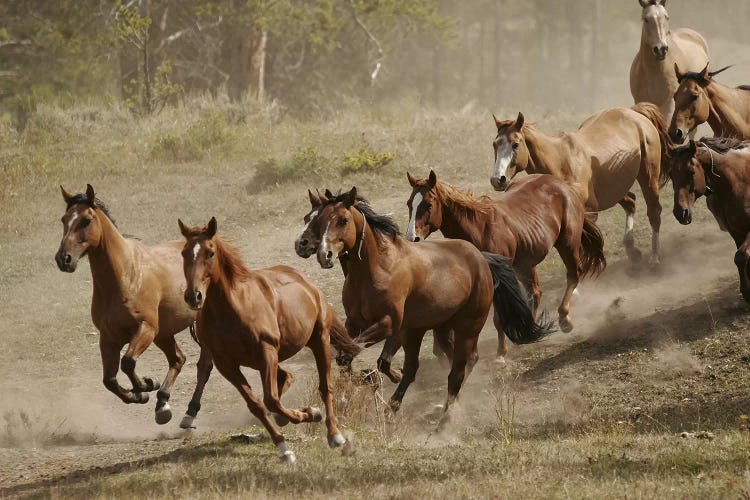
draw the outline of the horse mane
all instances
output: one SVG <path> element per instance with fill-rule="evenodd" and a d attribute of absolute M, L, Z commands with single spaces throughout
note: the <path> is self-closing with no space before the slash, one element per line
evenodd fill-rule
<path fill-rule="evenodd" d="M 250 276 L 251 272 L 245 264 L 238 249 L 220 237 L 216 236 L 213 240 L 216 246 L 216 256 L 219 260 L 219 264 L 229 285 L 232 286 L 239 280 Z"/>
<path fill-rule="evenodd" d="M 116 222 L 111 214 L 107 205 L 101 200 L 97 196 L 92 204 L 85 193 L 79 193 L 74 195 L 68 199 L 67 204 L 66 210 L 70 209 L 74 205 L 81 203 L 83 203 L 98 209 L 102 211 L 112 223 L 116 228 L 117 226 Z"/>
<path fill-rule="evenodd" d="M 679 83 L 687 79 L 696 81 L 700 83 L 706 84 L 710 81 L 705 78 L 702 72 L 687 72 L 680 75 Z M 728 65 L 718 70 L 708 73 L 708 77 L 711 78 L 720 73 L 732 67 L 734 65 Z M 742 86 L 737 88 L 748 87 L 746 86 Z M 745 89 L 750 91 L 750 88 Z"/>
<path fill-rule="evenodd" d="M 731 137 L 704 137 L 699 140 L 697 145 L 702 145 L 720 154 L 724 154 L 731 150 L 738 150 L 750 147 L 750 141 Z"/>
<path fill-rule="evenodd" d="M 471 191 L 463 191 L 456 188 L 445 182 L 438 180 L 434 189 L 437 197 L 440 202 L 451 210 L 457 215 L 471 221 L 476 220 L 477 214 L 487 214 L 492 210 L 493 204 L 493 199 L 485 195 L 476 198 Z"/>
<path fill-rule="evenodd" d="M 736 88 L 738 89 L 748 91 L 750 91 L 750 85 L 741 85 Z"/>
<path fill-rule="evenodd" d="M 394 240 L 401 235 L 400 229 L 391 216 L 383 214 L 379 214 L 372 208 L 367 199 L 358 195 L 355 206 L 363 215 L 368 224 L 373 230 L 374 234 L 379 237 L 387 237 L 392 240 Z M 349 193 L 345 193 L 340 193 L 327 200 L 326 205 L 348 201 Z"/>

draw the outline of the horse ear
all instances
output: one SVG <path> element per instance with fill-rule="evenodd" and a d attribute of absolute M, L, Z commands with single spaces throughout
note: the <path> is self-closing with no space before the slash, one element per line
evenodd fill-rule
<path fill-rule="evenodd" d="M 707 63 L 703 70 L 700 72 L 701 78 L 705 81 L 706 81 L 710 80 L 711 76 L 709 73 L 709 64 L 711 63 Z"/>
<path fill-rule="evenodd" d="M 67 205 L 73 197 L 73 195 L 69 193 L 64 189 L 62 185 L 60 185 L 62 196 Z"/>
<path fill-rule="evenodd" d="M 214 237 L 216 235 L 217 231 L 217 222 L 215 218 L 216 217 L 212 217 L 207 226 L 206 235 L 209 239 Z"/>
<path fill-rule="evenodd" d="M 185 238 L 189 238 L 190 234 L 190 231 L 188 227 L 178 218 L 178 223 L 181 233 Z"/>
<path fill-rule="evenodd" d="M 93 205 L 95 201 L 96 198 L 94 188 L 89 184 L 87 184 L 86 195 L 88 202 Z"/>
<path fill-rule="evenodd" d="M 332 192 L 328 189 L 326 189 L 324 195 L 325 193 L 326 198 L 330 199 L 334 198 L 334 196 Z"/>
<path fill-rule="evenodd" d="M 681 73 L 677 63 L 675 63 L 674 66 L 675 74 L 678 81 L 678 83 L 682 81 L 685 75 L 684 73 Z"/>
<path fill-rule="evenodd" d="M 357 198 L 357 191 L 356 186 L 353 186 L 349 193 L 347 198 L 344 204 L 348 207 L 354 206 L 356 204 Z"/>
<path fill-rule="evenodd" d="M 319 194 L 315 194 L 309 189 L 308 188 L 308 193 L 310 202 L 312 207 L 314 208 L 322 204 L 322 200 L 320 198 Z"/>
<path fill-rule="evenodd" d="M 498 129 L 500 128 L 501 123 L 496 117 L 493 112 L 492 116 L 495 124 Z"/>
<path fill-rule="evenodd" d="M 417 182 L 417 181 L 407 170 L 407 177 L 409 184 L 413 187 L 415 187 Z"/>
<path fill-rule="evenodd" d="M 436 186 L 437 182 L 437 177 L 434 171 L 432 170 L 431 170 L 429 175 L 428 182 L 428 186 L 431 190 L 432 189 Z"/>
<path fill-rule="evenodd" d="M 646 8 L 647 6 L 651 4 L 651 0 L 639 0 L 639 4 L 640 4 L 642 8 Z"/>
<path fill-rule="evenodd" d="M 520 111 L 516 120 L 514 124 L 514 128 L 519 131 L 521 131 L 524 125 L 525 121 L 524 115 Z"/>

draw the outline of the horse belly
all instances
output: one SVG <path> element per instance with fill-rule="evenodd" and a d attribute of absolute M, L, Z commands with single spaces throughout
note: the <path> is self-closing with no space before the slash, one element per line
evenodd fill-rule
<path fill-rule="evenodd" d="M 609 209 L 618 203 L 632 188 L 640 170 L 641 159 L 639 150 L 620 150 L 613 153 L 606 161 L 599 164 L 592 177 L 592 185 L 599 211 Z"/>

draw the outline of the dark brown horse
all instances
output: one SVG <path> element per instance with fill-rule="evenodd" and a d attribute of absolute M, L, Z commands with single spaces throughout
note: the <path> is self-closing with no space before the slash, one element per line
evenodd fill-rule
<path fill-rule="evenodd" d="M 280 398 L 293 382 L 293 375 L 278 365 L 307 346 L 313 351 L 319 376 L 319 391 L 325 406 L 329 446 L 336 447 L 343 445 L 345 440 L 339 431 L 333 408 L 330 369 L 331 356 L 330 345 L 331 337 L 340 346 L 355 346 L 322 293 L 303 274 L 288 266 L 277 266 L 269 269 L 251 270 L 244 265 L 237 250 L 217 236 L 217 221 L 213 217 L 206 227 L 187 227 L 179 220 L 180 229 L 186 240 L 182 251 L 184 274 L 187 284 L 185 299 L 192 309 L 199 310 L 197 321 L 197 335 L 203 349 L 207 349 L 220 373 L 240 392 L 252 414 L 264 424 L 277 448 L 282 461 L 292 463 L 296 460 L 294 453 L 289 450 L 284 437 L 270 418 L 268 411 L 277 414 L 277 424 L 321 421 L 321 411 L 315 408 L 289 409 L 282 404 Z M 260 371 L 263 388 L 263 401 L 254 394 L 241 370 L 242 365 Z M 207 380 L 211 369 L 207 366 L 208 373 L 198 376 Z"/>
<path fill-rule="evenodd" d="M 150 247 L 134 239 L 125 238 L 119 231 L 105 204 L 98 199 L 90 184 L 84 194 L 73 195 L 60 188 L 67 207 L 62 220 L 64 234 L 55 258 L 60 271 L 73 273 L 80 258 L 88 256 L 92 275 L 93 291 L 91 314 L 94 324 L 100 333 L 99 342 L 103 368 L 103 384 L 125 403 L 146 403 L 149 399 L 149 392 L 157 389 L 156 422 L 163 425 L 173 417 L 168 403 L 171 388 L 186 359 L 174 338 L 177 333 L 193 326 L 196 314 L 184 304 L 180 251 L 182 244 L 176 241 Z M 137 359 L 153 342 L 163 351 L 169 363 L 169 369 L 162 383 L 147 377 L 139 377 L 135 371 Z M 118 365 L 131 381 L 132 389 L 121 388 L 117 380 Z M 128 348 L 120 361 L 120 351 L 127 343 Z"/>
<path fill-rule="evenodd" d="M 724 85 L 712 78 L 730 67 L 729 66 L 713 72 L 708 72 L 708 64 L 702 71 L 681 73 L 676 64 L 674 70 L 680 84 L 674 94 L 675 109 L 670 123 L 669 132 L 671 139 L 680 144 L 701 124 L 707 121 L 716 137 L 732 137 L 744 140 L 750 139 L 750 86 L 742 86 L 735 88 Z"/>
<path fill-rule="evenodd" d="M 741 293 L 746 301 L 750 302 L 750 278 L 748 274 L 748 264 L 750 260 L 750 141 L 722 138 L 702 138 L 697 145 L 691 140 L 688 146 L 675 150 L 670 173 L 674 190 L 674 217 L 682 224 L 686 225 L 692 223 L 692 211 L 696 200 L 705 195 L 708 208 L 716 219 L 721 229 L 731 235 L 738 249 L 733 259 L 738 269 Z"/>
<path fill-rule="evenodd" d="M 544 260 L 553 246 L 557 249 L 567 271 L 567 287 L 559 307 L 559 324 L 562 330 L 568 332 L 573 328 L 569 315 L 571 297 L 581 278 L 589 274 L 599 274 L 607 266 L 603 251 L 603 238 L 596 225 L 585 217 L 584 207 L 577 195 L 562 179 L 549 175 L 530 175 L 514 182 L 504 195 L 497 200 L 485 196 L 477 198 L 467 192 L 460 191 L 440 180 L 432 170 L 428 178 L 419 180 L 406 173 L 413 191 L 407 202 L 410 220 L 406 236 L 411 242 L 426 239 L 431 233 L 440 230 L 445 237 L 469 241 L 480 250 L 508 257 L 523 284 L 533 293 L 535 316 L 540 305 L 542 292 L 536 266 Z M 495 315 L 499 341 L 498 356 L 505 356 L 507 349 L 500 319 Z"/>
<path fill-rule="evenodd" d="M 398 409 L 409 385 L 414 381 L 419 363 L 419 351 L 424 333 L 431 328 L 441 344 L 448 344 L 452 332 L 455 346 L 444 350 L 452 354 L 452 365 L 448 380 L 448 396 L 445 408 L 446 413 L 456 398 L 465 379 L 477 361 L 476 347 L 478 336 L 487 318 L 490 306 L 494 304 L 510 338 L 516 343 L 528 343 L 540 340 L 552 331 L 550 325 L 537 323 L 507 259 L 498 255 L 482 253 L 469 243 L 459 240 L 413 243 L 402 238 L 396 225 L 390 217 L 375 213 L 366 201 L 358 199 L 354 187 L 350 192 L 328 199 L 310 225 L 314 235 L 320 242 L 316 257 L 323 268 L 333 268 L 335 258 L 348 254 L 348 270 L 343 289 L 343 304 L 347 314 L 346 326 L 349 332 L 359 332 L 358 341 L 366 343 L 398 335 L 404 348 L 405 357 L 403 377 L 391 399 L 391 408 Z"/>

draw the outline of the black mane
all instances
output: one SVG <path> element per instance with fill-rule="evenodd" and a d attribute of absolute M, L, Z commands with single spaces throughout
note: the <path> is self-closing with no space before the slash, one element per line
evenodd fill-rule
<path fill-rule="evenodd" d="M 397 238 L 401 233 L 399 228 L 395 221 L 390 216 L 376 213 L 365 197 L 357 196 L 357 201 L 355 206 L 364 216 L 368 224 L 373 230 L 376 235 L 381 236 L 386 236 L 393 240 Z M 347 201 L 350 193 L 340 193 L 327 200 L 326 205 L 339 203 Z"/>
<path fill-rule="evenodd" d="M 701 72 L 686 72 L 686 73 L 679 75 L 679 83 L 687 79 L 696 81 L 703 84 L 707 84 L 709 80 L 703 76 L 705 75 Z M 708 73 L 708 77 L 711 78 L 720 73 L 732 67 L 734 65 L 730 65 L 715 71 Z M 743 88 L 747 86 L 741 86 L 737 88 Z"/>
<path fill-rule="evenodd" d="M 718 153 L 723 154 L 731 150 L 743 149 L 750 146 L 750 141 L 729 137 L 704 137 L 699 140 L 697 145 L 702 145 Z"/>
<path fill-rule="evenodd" d="M 105 203 L 98 198 L 95 198 L 93 205 L 89 200 L 86 194 L 82 193 L 74 194 L 67 202 L 66 210 L 76 204 L 83 203 L 100 210 L 106 215 L 116 228 L 117 226 L 115 220 L 109 211 L 109 209 Z"/>

